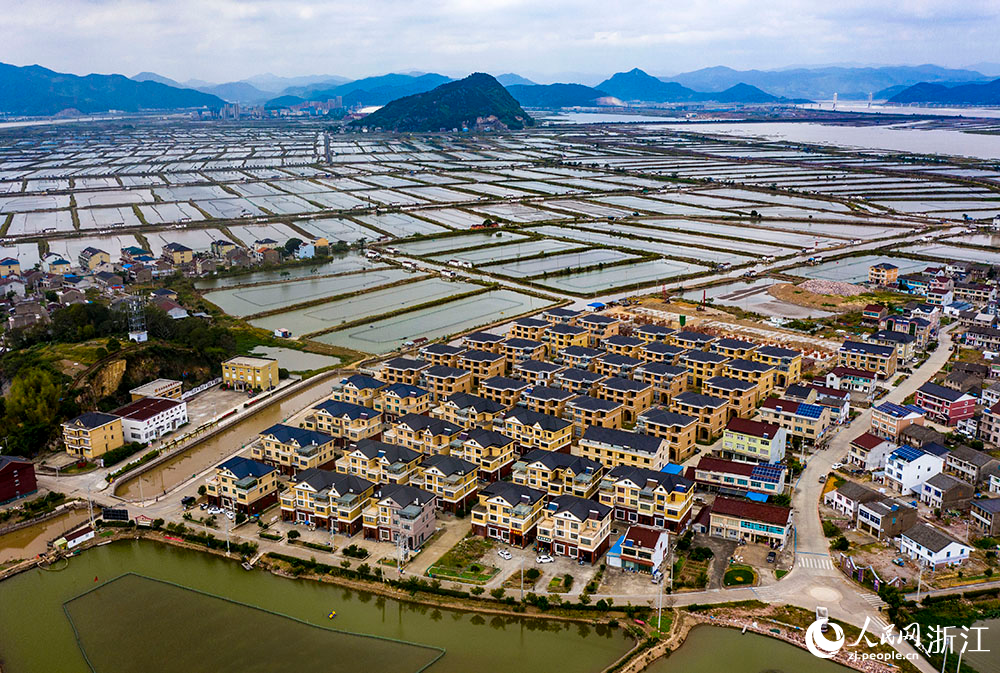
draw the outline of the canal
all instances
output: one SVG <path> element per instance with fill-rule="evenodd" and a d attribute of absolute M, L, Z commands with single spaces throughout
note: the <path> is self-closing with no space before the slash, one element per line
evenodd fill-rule
<path fill-rule="evenodd" d="M 33 557 L 48 550 L 48 542 L 62 533 L 71 529 L 88 519 L 88 510 L 84 509 L 65 511 L 41 523 L 28 526 L 0 536 L 0 564 L 15 560 Z"/>
<path fill-rule="evenodd" d="M 32 570 L 0 583 L 0 660 L 6 673 L 86 673 L 88 669 L 75 640 L 73 629 L 63 610 L 63 603 L 109 580 L 130 572 L 154 579 L 163 580 L 322 626 L 443 648 L 447 653 L 428 670 L 434 673 L 548 673 L 555 670 L 596 673 L 625 653 L 632 643 L 619 630 L 582 624 L 474 614 L 407 603 L 310 581 L 281 578 L 261 571 L 245 572 L 237 563 L 215 556 L 144 541 L 125 541 L 93 549 L 71 559 L 63 571 Z M 184 648 L 204 647 L 205 643 L 184 642 L 183 624 L 175 624 L 176 632 L 146 633 L 140 621 L 118 634 L 116 647 L 125 648 L 143 657 L 143 641 L 150 638 Z M 96 592 L 87 597 L 116 596 L 108 605 L 90 606 L 111 614 L 120 609 L 137 610 L 122 594 Z M 328 666 L 317 665 L 317 670 L 346 670 L 336 663 L 337 652 L 331 651 Z M 327 618 L 332 609 L 338 613 L 333 623 Z M 155 670 L 172 670 L 158 662 Z M 148 615 L 162 624 L 162 615 Z M 219 673 L 235 668 L 211 668 Z M 253 670 L 282 670 L 257 666 Z M 215 628 L 225 633 L 226 623 Z M 221 640 L 219 647 L 232 646 Z M 116 642 L 105 637 L 100 642 Z"/>
<path fill-rule="evenodd" d="M 320 375 L 315 382 L 276 403 L 266 407 L 214 436 L 201 442 L 190 449 L 164 462 L 139 476 L 118 484 L 115 489 L 115 494 L 126 499 L 152 498 L 169 490 L 252 441 L 260 431 L 283 421 L 297 412 L 318 402 L 328 396 L 336 378 Z"/>

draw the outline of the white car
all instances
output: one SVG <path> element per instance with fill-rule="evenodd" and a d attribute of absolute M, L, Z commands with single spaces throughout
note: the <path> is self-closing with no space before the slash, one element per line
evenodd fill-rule
<path fill-rule="evenodd" d="M 497 555 L 501 558 L 507 560 L 512 559 L 512 554 L 508 550 L 504 549 L 497 550 Z"/>
<path fill-rule="evenodd" d="M 536 557 L 536 563 L 541 564 L 551 563 L 555 560 L 552 556 L 543 554 Z"/>
<path fill-rule="evenodd" d="M 843 463 L 839 462 L 835 462 L 831 467 L 831 469 L 836 470 L 840 469 L 843 467 Z"/>

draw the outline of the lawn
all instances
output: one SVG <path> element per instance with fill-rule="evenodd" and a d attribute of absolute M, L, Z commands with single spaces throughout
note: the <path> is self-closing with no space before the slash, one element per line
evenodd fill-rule
<path fill-rule="evenodd" d="M 534 568 L 524 569 L 524 575 L 523 588 L 527 590 L 533 589 L 539 578 L 540 574 L 538 570 Z M 521 569 L 510 575 L 503 583 L 503 588 L 516 589 L 521 589 Z"/>
<path fill-rule="evenodd" d="M 488 581 L 498 573 L 500 569 L 482 562 L 482 557 L 495 546 L 493 542 L 477 536 L 470 535 L 463 539 L 442 556 L 427 571 L 428 577 L 451 579 L 478 584 L 482 584 Z"/>
<path fill-rule="evenodd" d="M 573 576 L 569 574 L 558 576 L 551 579 L 546 590 L 551 593 L 564 593 L 569 592 L 573 584 Z"/>
<path fill-rule="evenodd" d="M 750 566 L 744 565 L 734 564 L 727 569 L 723 578 L 723 584 L 728 587 L 735 586 L 748 586 L 753 585 L 756 581 L 756 573 Z"/>

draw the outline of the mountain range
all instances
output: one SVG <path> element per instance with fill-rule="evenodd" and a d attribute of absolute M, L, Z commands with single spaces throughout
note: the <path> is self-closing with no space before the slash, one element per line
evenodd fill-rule
<path fill-rule="evenodd" d="M 170 86 L 157 81 L 136 81 L 121 75 L 92 74 L 84 76 L 60 73 L 35 65 L 21 67 L 0 63 L 0 112 L 18 115 L 54 115 L 75 110 L 86 114 L 116 110 L 132 112 L 155 109 L 206 108 L 217 109 L 225 103 L 220 97 L 199 91 Z"/>
<path fill-rule="evenodd" d="M 781 70 L 737 70 L 723 66 L 710 67 L 663 78 L 697 90 L 717 91 L 742 83 L 760 88 L 774 95 L 790 98 L 831 99 L 835 93 L 842 99 L 865 99 L 871 91 L 876 97 L 890 87 L 906 87 L 923 82 L 933 83 L 987 81 L 987 77 L 973 70 L 943 68 L 935 65 L 914 66 L 852 67 L 835 66 L 812 68 L 797 68 Z"/>
<path fill-rule="evenodd" d="M 414 132 L 432 132 L 444 129 L 463 128 L 475 129 L 492 128 L 520 129 L 534 124 L 534 120 L 526 113 L 506 89 L 493 77 L 484 73 L 474 73 L 463 79 L 446 82 L 429 91 L 415 94 L 391 101 L 368 116 L 350 122 L 350 126 L 377 128 L 391 131 Z"/>
<path fill-rule="evenodd" d="M 1000 105 L 1000 78 L 986 83 L 973 82 L 950 85 L 931 83 L 922 83 L 906 88 L 888 99 L 889 103 L 922 103 L 945 104 L 974 105 Z"/>

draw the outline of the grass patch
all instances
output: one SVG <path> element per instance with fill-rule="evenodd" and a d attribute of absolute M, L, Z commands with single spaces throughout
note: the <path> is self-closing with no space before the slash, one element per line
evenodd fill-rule
<path fill-rule="evenodd" d="M 573 576 L 569 574 L 566 574 L 561 576 L 557 576 L 551 579 L 546 590 L 551 593 L 565 593 L 571 590 L 573 583 Z"/>
<path fill-rule="evenodd" d="M 756 573 L 750 566 L 744 565 L 734 565 L 726 570 L 723 579 L 723 584 L 728 587 L 735 586 L 749 586 L 754 584 L 756 580 Z"/>
<path fill-rule="evenodd" d="M 788 574 L 789 570 L 778 569 L 776 571 L 775 569 L 775 574 L 776 578 L 780 580 L 783 577 Z"/>
<path fill-rule="evenodd" d="M 535 568 L 524 569 L 523 588 L 527 590 L 533 589 L 540 576 L 540 572 Z M 521 570 L 518 570 L 505 579 L 502 586 L 509 589 L 519 589 L 522 587 Z"/>
<path fill-rule="evenodd" d="M 499 572 L 499 568 L 483 563 L 480 559 L 495 546 L 492 541 L 473 535 L 469 535 L 454 546 L 426 571 L 428 576 L 434 578 L 444 578 L 480 584 L 487 582 Z"/>

